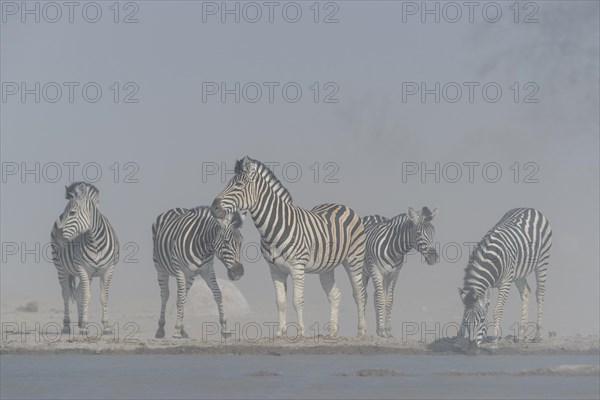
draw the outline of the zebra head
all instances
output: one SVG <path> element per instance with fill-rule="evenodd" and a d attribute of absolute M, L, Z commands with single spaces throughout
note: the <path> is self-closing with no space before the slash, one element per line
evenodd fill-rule
<path fill-rule="evenodd" d="M 56 222 L 56 226 L 62 234 L 63 239 L 68 241 L 90 230 L 92 226 L 95 213 L 97 209 L 99 190 L 93 185 L 83 182 L 76 182 L 66 188 L 66 199 L 69 200 L 63 213 L 59 217 Z"/>
<path fill-rule="evenodd" d="M 220 226 L 220 229 L 215 239 L 214 245 L 215 249 L 215 254 L 220 261 L 224 264 L 228 271 L 228 276 L 230 280 L 238 280 L 243 276 L 244 272 L 243 264 L 240 262 L 243 236 L 240 231 L 245 216 L 237 212 L 225 215 L 223 218 L 216 218 Z"/>
<path fill-rule="evenodd" d="M 491 290 L 489 288 L 483 293 L 478 294 L 475 290 L 458 288 L 461 299 L 465 308 L 459 334 L 459 339 L 463 338 L 466 332 L 471 346 L 479 347 L 485 338 L 487 330 L 486 318 L 490 302 Z"/>
<path fill-rule="evenodd" d="M 437 208 L 432 211 L 427 207 L 423 207 L 421 211 L 419 212 L 409 208 L 407 215 L 413 226 L 411 232 L 411 241 L 419 252 L 423 255 L 427 264 L 432 265 L 438 262 L 439 257 L 433 242 L 435 231 L 434 227 L 431 222 L 438 212 Z"/>
<path fill-rule="evenodd" d="M 257 200 L 259 189 L 258 177 L 260 175 L 258 171 L 259 163 L 246 156 L 243 160 L 237 160 L 235 167 L 235 175 L 228 183 L 225 188 L 215 199 L 211 207 L 213 214 L 218 218 L 222 218 L 227 214 L 233 213 L 237 211 L 250 209 L 254 205 Z"/>

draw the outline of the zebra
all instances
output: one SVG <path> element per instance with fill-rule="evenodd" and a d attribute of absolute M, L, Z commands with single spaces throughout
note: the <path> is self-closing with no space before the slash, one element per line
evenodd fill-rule
<path fill-rule="evenodd" d="M 177 317 L 174 338 L 188 338 L 183 326 L 183 314 L 186 298 L 196 276 L 200 275 L 211 290 L 217 305 L 222 336 L 226 337 L 231 333 L 226 330 L 226 322 L 221 291 L 218 285 L 213 264 L 215 255 L 227 267 L 229 280 L 239 280 L 244 274 L 243 264 L 239 261 L 241 257 L 242 237 L 240 230 L 244 216 L 239 213 L 229 214 L 220 219 L 214 218 L 206 205 L 191 209 L 177 208 L 161 213 L 152 226 L 153 244 L 153 260 L 157 273 L 161 296 L 161 307 L 156 338 L 165 338 L 165 310 L 169 295 L 169 276 L 175 276 L 177 284 Z"/>
<path fill-rule="evenodd" d="M 414 248 L 422 254 L 429 265 L 435 264 L 439 258 L 433 243 L 435 230 L 431 222 L 436 216 L 439 210 L 423 207 L 420 212 L 409 208 L 407 214 L 401 214 L 390 219 L 378 215 L 363 217 L 366 235 L 366 246 L 365 267 L 363 271 L 363 281 L 366 288 L 370 277 L 373 278 L 375 297 L 375 307 L 377 323 L 377 335 L 384 337 L 391 337 L 391 313 L 395 285 L 404 262 L 404 256 Z"/>
<path fill-rule="evenodd" d="M 513 282 L 519 291 L 522 301 L 521 319 L 517 341 L 524 338 L 525 329 L 528 318 L 528 307 L 530 292 L 526 277 L 534 271 L 537 283 L 536 293 L 537 301 L 537 327 L 534 341 L 541 341 L 542 319 L 546 277 L 552 240 L 552 231 L 549 222 L 541 212 L 532 208 L 516 208 L 507 212 L 497 224 L 489 230 L 473 251 L 465 271 L 463 288 L 457 289 L 465 309 L 458 338 L 462 339 L 467 332 L 472 349 L 478 349 L 487 332 L 486 319 L 492 288 L 498 288 L 499 293 L 494 312 L 494 347 L 498 339 L 498 333 L 504 305 Z"/>
<path fill-rule="evenodd" d="M 340 292 L 335 282 L 334 268 L 342 262 L 349 276 L 358 312 L 358 330 L 360 337 L 366 333 L 364 314 L 364 288 L 361 275 L 364 261 L 365 241 L 364 227 L 359 216 L 351 209 L 343 205 L 333 204 L 318 205 L 311 210 L 301 208 L 293 204 L 291 195 L 269 168 L 262 163 L 247 156 L 242 160 L 236 161 L 234 176 L 214 201 L 212 207 L 214 214 L 219 216 L 239 210 L 248 210 L 261 236 L 261 251 L 269 266 L 275 290 L 278 313 L 278 323 L 277 336 L 282 336 L 286 327 L 287 276 L 292 275 L 293 293 L 293 303 L 297 316 L 298 335 L 304 336 L 303 304 L 305 274 L 319 274 L 321 284 L 330 302 L 330 321 L 327 328 L 328 336 L 336 336 L 340 299 Z"/>
<path fill-rule="evenodd" d="M 103 334 L 111 334 L 112 330 L 108 322 L 108 292 L 114 269 L 119 257 L 119 245 L 117 235 L 106 217 L 100 213 L 98 208 L 99 198 L 99 191 L 94 185 L 84 182 L 76 182 L 66 187 L 66 198 L 68 202 L 63 213 L 59 217 L 54 224 L 51 233 L 51 238 L 53 261 L 58 273 L 58 279 L 61 286 L 64 305 L 63 333 L 70 333 L 69 299 L 75 300 L 78 307 L 78 326 L 82 333 L 86 331 L 91 279 L 97 275 L 100 279 L 100 299 L 102 307 Z M 76 286 L 76 278 L 80 283 Z"/>

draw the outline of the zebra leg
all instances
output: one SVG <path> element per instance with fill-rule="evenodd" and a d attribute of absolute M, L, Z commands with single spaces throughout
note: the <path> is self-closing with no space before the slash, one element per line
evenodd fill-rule
<path fill-rule="evenodd" d="M 160 315 L 158 323 L 158 330 L 156 331 L 155 338 L 164 338 L 165 334 L 164 326 L 166 321 L 165 318 L 166 305 L 170 294 L 169 289 L 169 277 L 168 273 L 162 271 L 158 273 L 158 281 L 161 293 L 161 308 Z"/>
<path fill-rule="evenodd" d="M 368 298 L 368 294 L 367 289 L 369 281 L 370 276 L 369 273 L 365 268 L 362 273 L 362 277 L 363 285 L 365 289 L 364 295 L 363 308 L 365 311 L 366 313 L 366 306 Z"/>
<path fill-rule="evenodd" d="M 515 284 L 520 294 L 522 302 L 522 310 L 520 323 L 518 331 L 518 335 L 515 339 L 515 342 L 525 341 L 525 329 L 528 322 L 528 311 L 530 295 L 530 289 L 526 280 L 526 278 L 515 280 Z"/>
<path fill-rule="evenodd" d="M 286 309 L 287 287 L 287 280 L 288 274 L 280 271 L 277 267 L 271 264 L 270 267 L 270 271 L 274 286 L 276 294 L 276 300 L 278 311 L 278 321 L 279 325 L 278 327 L 277 336 L 282 336 L 286 325 Z"/>
<path fill-rule="evenodd" d="M 299 326 L 299 336 L 302 337 L 304 336 L 304 328 L 303 311 L 304 301 L 303 297 L 304 291 L 304 276 L 305 278 L 304 266 L 300 265 L 292 266 L 291 270 L 293 289 L 293 304 L 296 312 L 297 318 L 297 322 Z"/>
<path fill-rule="evenodd" d="M 389 338 L 393 337 L 391 333 L 391 317 L 393 302 L 394 292 L 398 277 L 400 271 L 396 271 L 386 278 L 386 297 L 385 302 L 386 310 L 385 336 Z"/>
<path fill-rule="evenodd" d="M 102 309 L 103 334 L 113 334 L 114 332 L 109 325 L 108 320 L 108 295 L 110 282 L 114 271 L 114 265 L 112 265 L 100 276 L 100 298 Z"/>
<path fill-rule="evenodd" d="M 222 337 L 229 337 L 232 332 L 227 330 L 227 324 L 225 316 L 223 303 L 222 294 L 218 285 L 213 265 L 210 265 L 200 270 L 200 274 L 208 286 L 211 290 L 214 298 L 217 305 L 219 317 L 219 321 L 221 326 L 221 333 Z"/>
<path fill-rule="evenodd" d="M 66 271 L 59 271 L 58 276 L 59 282 L 61 286 L 61 290 L 64 303 L 64 312 L 62 333 L 70 334 L 70 320 L 69 303 L 71 295 L 71 284 L 70 280 L 74 278 L 69 275 Z"/>
<path fill-rule="evenodd" d="M 330 318 L 327 337 L 335 337 L 338 331 L 338 323 L 340 299 L 340 291 L 335 282 L 334 270 L 329 271 L 319 275 L 321 284 L 323 289 L 327 295 L 330 305 Z"/>
<path fill-rule="evenodd" d="M 88 309 L 90 294 L 90 280 L 87 273 L 83 267 L 78 267 L 78 276 L 80 280 L 78 290 L 79 294 L 79 312 L 78 325 L 82 334 L 88 333 L 86 327 L 88 319 Z"/>
<path fill-rule="evenodd" d="M 358 310 L 358 336 L 361 337 L 366 335 L 366 328 L 364 304 L 365 304 L 365 285 L 364 287 L 362 276 L 364 264 L 364 259 L 361 257 L 357 257 L 352 260 L 346 260 L 343 264 L 346 271 L 349 277 L 353 292 L 353 296 L 355 300 Z"/>
<path fill-rule="evenodd" d="M 186 286 L 188 281 L 186 278 L 184 273 L 180 270 L 179 270 L 176 276 L 177 286 L 177 319 L 176 321 L 174 338 L 187 338 L 188 336 L 184 330 L 183 323 L 184 306 L 187 296 L 187 288 Z"/>
<path fill-rule="evenodd" d="M 538 266 L 535 270 L 536 278 L 536 290 L 537 312 L 537 327 L 535 336 L 533 340 L 535 342 L 540 342 L 542 339 L 541 332 L 542 334 L 542 327 L 543 307 L 545 291 L 545 285 L 547 270 L 547 264 Z"/>
<path fill-rule="evenodd" d="M 494 344 L 496 344 L 499 338 L 500 324 L 502 317 L 504 305 L 509 294 L 511 287 L 511 283 L 512 279 L 510 279 L 505 282 L 499 286 L 499 290 L 498 299 L 495 307 L 493 316 L 494 320 Z"/>
<path fill-rule="evenodd" d="M 376 320 L 377 325 L 376 334 L 381 337 L 385 337 L 385 318 L 384 313 L 385 309 L 386 301 L 384 294 L 384 285 L 385 279 L 381 273 L 375 267 L 372 271 L 372 275 L 374 290 L 374 300 Z"/>

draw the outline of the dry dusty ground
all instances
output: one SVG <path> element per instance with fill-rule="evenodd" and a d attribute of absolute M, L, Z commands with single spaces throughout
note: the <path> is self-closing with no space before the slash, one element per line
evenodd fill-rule
<path fill-rule="evenodd" d="M 362 338 L 352 337 L 339 337 L 331 340 L 322 336 L 276 338 L 264 324 L 252 323 L 244 325 L 229 338 L 224 339 L 215 331 L 217 324 L 211 322 L 208 330 L 190 323 L 190 338 L 180 339 L 171 337 L 172 327 L 166 326 L 167 335 L 166 339 L 155 339 L 156 320 L 154 314 L 140 314 L 136 316 L 134 325 L 118 318 L 115 333 L 100 335 L 98 323 L 89 329 L 87 336 L 82 336 L 77 328 L 73 328 L 71 334 L 60 334 L 62 313 L 57 310 L 45 313 L 3 310 L 2 315 L 2 337 L 0 341 L 0 354 L 211 354 L 256 355 L 287 355 L 291 354 L 314 355 L 341 354 L 377 355 L 398 354 L 466 354 L 456 344 L 456 340 L 443 338 L 436 340 L 422 341 L 411 338 L 398 338 L 384 339 L 372 336 Z M 547 337 L 540 343 L 515 343 L 509 338 L 500 339 L 497 350 L 484 345 L 480 353 L 505 355 L 520 354 L 552 354 L 595 355 L 600 354 L 599 336 L 578 336 L 571 337 Z M 258 325 L 262 327 L 261 336 L 255 339 Z"/>
<path fill-rule="evenodd" d="M 214 354 L 249 355 L 288 355 L 292 354 L 313 355 L 348 354 L 373 355 L 410 354 L 465 354 L 451 343 L 446 344 L 441 342 L 427 343 L 416 341 L 403 341 L 396 339 L 388 339 L 384 340 L 370 336 L 359 338 L 340 337 L 331 342 L 322 337 L 295 339 L 261 339 L 257 341 L 217 340 L 204 341 L 197 339 L 175 339 L 171 338 L 124 341 L 117 341 L 113 339 L 86 340 L 77 337 L 73 340 L 63 338 L 54 342 L 22 340 L 19 334 L 12 338 L 7 338 L 0 345 L 0 354 Z M 500 355 L 521 354 L 584 354 L 591 355 L 598 354 L 598 337 L 562 337 L 550 339 L 540 343 L 527 343 L 515 344 L 508 340 L 501 340 L 496 351 L 483 348 L 479 354 L 496 354 Z"/>

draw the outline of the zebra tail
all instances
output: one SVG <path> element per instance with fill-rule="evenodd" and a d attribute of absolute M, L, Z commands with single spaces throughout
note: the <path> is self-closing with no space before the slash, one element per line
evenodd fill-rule
<path fill-rule="evenodd" d="M 71 275 L 69 277 L 70 297 L 71 301 L 74 303 L 76 303 L 76 296 L 75 298 L 77 288 L 76 287 L 76 277 Z"/>

